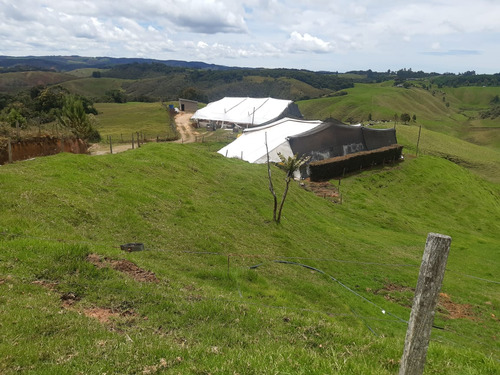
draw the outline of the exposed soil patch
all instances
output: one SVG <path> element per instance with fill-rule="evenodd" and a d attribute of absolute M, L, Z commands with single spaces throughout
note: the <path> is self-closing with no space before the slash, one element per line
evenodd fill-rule
<path fill-rule="evenodd" d="M 84 315 L 91 318 L 97 319 L 99 322 L 104 324 L 110 322 L 111 318 L 126 317 L 135 316 L 136 314 L 129 310 L 124 311 L 120 312 L 107 308 L 100 308 L 96 307 L 92 308 L 84 309 Z"/>
<path fill-rule="evenodd" d="M 340 203 L 340 199 L 341 200 L 338 187 L 327 181 L 323 182 L 318 182 L 310 181 L 310 179 L 306 179 L 300 184 L 305 190 L 313 192 L 317 196 L 324 198 L 336 203 Z"/>
<path fill-rule="evenodd" d="M 12 161 L 16 161 L 25 160 L 37 157 L 52 155 L 62 152 L 67 152 L 79 154 L 84 154 L 88 153 L 88 144 L 80 139 L 64 138 L 62 139 L 48 135 L 36 137 L 11 142 L 11 153 Z M 3 142 L 0 141 L 0 165 L 7 163 L 9 159 L 7 141 Z"/>
<path fill-rule="evenodd" d="M 437 310 L 446 316 L 446 318 L 453 319 L 465 319 L 474 320 L 475 318 L 472 309 L 472 305 L 466 304 L 462 304 L 454 303 L 449 295 L 445 293 L 440 293 L 439 298 Z"/>
<path fill-rule="evenodd" d="M 86 260 L 95 265 L 96 267 L 101 268 L 108 267 L 118 271 L 126 274 L 134 279 L 134 280 L 142 282 L 160 282 L 157 278 L 154 273 L 143 269 L 134 264 L 134 263 L 127 260 L 116 260 L 105 257 L 102 257 L 96 254 L 89 254 Z"/>
<path fill-rule="evenodd" d="M 55 291 L 57 287 L 58 283 L 56 282 L 51 282 L 43 280 L 36 280 L 32 282 L 32 284 L 39 285 L 52 291 Z M 1 285 L 1 280 L 0 283 Z"/>
<path fill-rule="evenodd" d="M 453 302 L 450 296 L 445 293 L 440 293 L 436 310 L 443 315 L 444 319 L 467 319 L 474 320 L 475 318 L 473 311 L 473 306 L 469 304 L 461 304 Z M 384 286 L 383 288 L 373 291 L 374 294 L 383 295 L 386 300 L 396 303 L 409 308 L 412 307 L 415 289 L 413 288 L 390 283 Z"/>

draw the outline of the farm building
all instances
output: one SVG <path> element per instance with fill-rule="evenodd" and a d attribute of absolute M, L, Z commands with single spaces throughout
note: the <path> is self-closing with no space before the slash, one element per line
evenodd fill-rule
<path fill-rule="evenodd" d="M 288 118 L 284 118 L 270 124 L 260 127 L 245 129 L 242 135 L 234 141 L 217 152 L 227 157 L 235 157 L 253 163 L 267 163 L 266 138 L 269 152 L 270 161 L 275 162 L 279 162 L 278 152 L 282 153 L 285 157 L 294 156 L 289 144 L 287 138 L 313 129 L 323 123 L 320 121 L 308 121 Z"/>
<path fill-rule="evenodd" d="M 286 100 L 270 98 L 227 97 L 210 103 L 205 107 L 196 111 L 191 120 L 197 121 L 198 125 L 214 124 L 220 127 L 234 127 L 235 125 L 244 128 L 265 125 L 286 117 L 297 118 L 302 118 L 300 111 L 295 103 L 290 100 Z"/>
<path fill-rule="evenodd" d="M 288 137 L 288 141 L 293 154 L 305 155 L 310 156 L 310 161 L 318 161 L 335 157 L 351 154 L 362 151 L 369 151 L 392 145 L 397 144 L 396 133 L 395 129 L 373 129 L 362 126 L 354 126 L 346 125 L 340 122 L 332 120 L 303 133 L 294 135 Z"/>
<path fill-rule="evenodd" d="M 179 102 L 179 107 L 180 111 L 191 113 L 195 113 L 198 109 L 198 102 L 196 101 L 185 99 L 181 99 L 180 97 Z"/>
<path fill-rule="evenodd" d="M 286 157 L 297 155 L 310 157 L 309 163 L 346 155 L 355 154 L 362 151 L 370 151 L 397 144 L 395 129 L 372 129 L 361 126 L 350 126 L 337 121 L 324 122 L 320 121 L 309 121 L 285 118 L 267 125 L 244 130 L 242 135 L 228 145 L 218 151 L 222 155 L 241 159 L 253 163 L 267 163 L 267 150 L 269 150 L 269 161 L 274 162 L 279 162 L 278 151 Z M 309 173 L 307 169 L 301 171 L 302 177 L 306 177 Z"/>

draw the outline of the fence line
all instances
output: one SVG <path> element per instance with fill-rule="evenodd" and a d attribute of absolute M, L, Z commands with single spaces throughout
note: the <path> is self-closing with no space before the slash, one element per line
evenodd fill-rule
<path fill-rule="evenodd" d="M 144 251 L 153 251 L 177 254 L 213 255 L 217 256 L 226 257 L 253 258 L 269 258 L 269 261 L 273 261 L 277 258 L 284 260 L 291 259 L 306 260 L 311 260 L 325 262 L 336 262 L 341 263 L 365 265 L 369 266 L 374 265 L 389 267 L 420 267 L 420 265 L 414 264 L 399 264 L 372 262 L 353 261 L 349 260 L 330 258 L 298 257 L 292 257 L 258 254 L 225 253 L 194 250 L 176 250 L 152 248 L 146 247 Z M 104 246 L 108 247 L 119 248 L 119 244 L 114 246 L 109 243 L 92 241 L 76 240 L 65 240 L 46 237 L 32 236 L 14 233 L 9 233 L 5 232 L 0 232 L 0 236 L 3 236 L 7 238 L 16 238 L 16 237 L 54 242 L 72 244 L 83 244 L 95 246 Z M 447 268 L 446 271 L 457 275 L 471 278 L 489 283 L 500 284 L 500 281 L 492 280 L 458 272 Z"/>
<path fill-rule="evenodd" d="M 215 300 L 248 305 L 272 309 L 281 309 L 289 311 L 299 311 L 323 314 L 331 317 L 355 319 L 361 322 L 375 335 L 377 335 L 376 331 L 365 321 L 377 321 L 391 323 L 396 323 L 406 325 L 408 322 L 383 308 L 379 305 L 358 293 L 336 278 L 317 268 L 308 265 L 284 260 L 287 259 L 304 259 L 327 262 L 330 261 L 343 263 L 347 262 L 352 264 L 367 265 L 374 265 L 394 267 L 418 267 L 418 265 L 402 264 L 393 264 L 349 261 L 337 259 L 319 258 L 283 257 L 277 257 L 281 259 L 269 260 L 254 266 L 246 266 L 241 268 L 248 269 L 254 269 L 271 262 L 281 264 L 298 266 L 313 270 L 324 275 L 361 299 L 375 307 L 385 316 L 383 317 L 360 315 L 350 306 L 345 302 L 351 311 L 351 313 L 338 313 L 325 310 L 279 305 L 262 303 L 250 301 L 244 298 L 235 275 L 236 290 L 241 298 L 233 299 L 219 296 L 215 297 L 202 298 L 206 301 Z M 150 249 L 146 248 L 146 251 L 156 251 L 167 252 L 173 254 L 190 254 L 204 256 L 213 256 L 247 258 L 278 258 L 275 256 L 248 254 L 229 254 L 218 252 L 187 250 L 183 250 Z M 9 240 L 20 238 L 39 240 L 62 243 L 73 244 L 81 244 L 119 248 L 119 246 L 112 246 L 108 243 L 104 243 L 76 240 L 65 240 L 42 237 L 30 236 L 23 234 L 8 233 L 4 231 L 0 235 Z M 466 336 L 450 329 L 433 325 L 433 328 L 460 337 L 466 337 Z M 470 348 L 461 343 L 456 342 L 451 339 L 440 336 L 430 338 L 432 342 L 438 339 L 444 339 L 461 347 Z M 120 294 L 126 292 L 121 288 L 114 288 L 99 286 L 100 290 L 114 291 Z M 483 281 L 497 283 L 497 281 L 484 279 L 469 275 L 462 274 L 460 275 L 471 277 Z M 486 345 L 486 343 L 467 336 L 470 339 L 478 344 Z M 499 362 L 498 358 L 492 357 L 495 361 Z M 450 271 L 456 274 L 460 274 L 458 272 Z"/>
<path fill-rule="evenodd" d="M 141 144 L 153 142 L 159 143 L 176 141 L 181 139 L 179 133 L 159 133 L 147 134 L 143 132 L 135 132 L 130 136 L 125 137 L 123 133 L 118 136 L 107 135 L 105 140 L 101 141 L 105 144 L 126 144 L 130 144 L 140 142 Z M 210 134 L 209 135 L 203 134 L 201 135 L 195 136 L 195 143 L 218 142 L 229 142 L 237 138 L 232 134 L 219 135 L 219 134 L 214 135 Z"/>

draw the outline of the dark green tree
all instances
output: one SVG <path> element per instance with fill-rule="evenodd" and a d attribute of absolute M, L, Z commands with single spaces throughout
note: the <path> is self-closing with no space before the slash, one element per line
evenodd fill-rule
<path fill-rule="evenodd" d="M 66 97 L 63 107 L 57 115 L 58 122 L 64 127 L 68 129 L 77 137 L 85 140 L 94 141 L 99 140 L 100 136 L 96 129 L 92 125 L 91 119 L 85 111 L 82 101 L 74 96 L 71 95 Z"/>
<path fill-rule="evenodd" d="M 402 113 L 400 117 L 401 122 L 405 123 L 403 124 L 408 124 L 409 121 L 410 123 L 411 118 L 409 114 L 407 113 Z"/>

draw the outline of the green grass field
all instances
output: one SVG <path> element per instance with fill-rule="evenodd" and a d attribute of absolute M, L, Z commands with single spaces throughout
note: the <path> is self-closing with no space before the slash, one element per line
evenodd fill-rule
<path fill-rule="evenodd" d="M 127 103 L 96 103 L 95 106 L 99 113 L 97 117 L 98 122 L 97 127 L 104 141 L 110 136 L 116 141 L 123 139 L 130 140 L 133 133 L 143 133 L 146 138 L 154 138 L 158 135 L 162 137 L 172 137 L 175 135 L 171 126 L 171 118 L 169 112 L 159 103 L 145 103 L 129 102 Z"/>
<path fill-rule="evenodd" d="M 395 374 L 398 370 L 412 298 L 427 234 L 432 231 L 452 236 L 453 240 L 435 323 L 427 358 L 425 374 L 494 374 L 500 372 L 500 348 L 498 337 L 500 298 L 500 193 L 497 150 L 471 145 L 428 129 L 422 133 L 419 158 L 414 157 L 417 126 L 398 126 L 398 139 L 409 152 L 404 163 L 368 171 L 343 179 L 340 188 L 344 204 L 333 204 L 292 183 L 280 226 L 272 222 L 272 198 L 268 190 L 267 168 L 216 154 L 222 143 L 152 144 L 119 154 L 98 156 L 63 154 L 0 166 L 0 374 L 38 374 L 149 374 L 158 373 L 187 374 Z M 133 130 L 124 123 L 140 123 L 142 117 L 133 103 L 97 107 L 105 116 L 114 111 L 112 123 L 101 123 L 103 135 Z M 128 253 L 119 249 L 120 243 L 144 242 L 146 251 Z M 281 192 L 284 184 L 282 171 L 272 168 L 275 186 Z"/>

